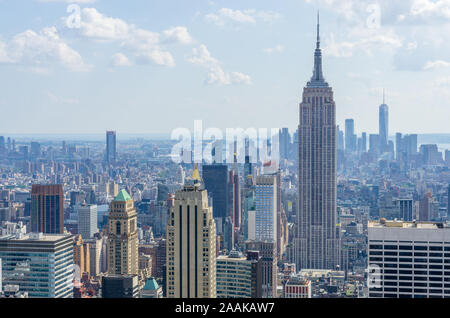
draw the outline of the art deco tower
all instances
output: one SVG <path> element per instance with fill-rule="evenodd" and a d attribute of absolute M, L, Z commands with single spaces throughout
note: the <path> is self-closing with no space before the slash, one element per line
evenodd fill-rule
<path fill-rule="evenodd" d="M 167 262 L 166 281 L 168 298 L 216 298 L 216 226 L 213 217 L 213 207 L 209 204 L 208 191 L 201 188 L 201 179 L 196 166 L 192 178 L 187 179 L 183 189 L 176 192 L 174 205 L 171 211 L 167 227 L 166 256 Z"/>
<path fill-rule="evenodd" d="M 108 274 L 116 275 L 127 274 L 138 275 L 138 244 L 137 221 L 137 215 L 133 200 L 129 194 L 125 190 L 121 190 L 114 200 L 111 202 L 108 220 L 109 229 L 108 234 L 108 266 L 109 264 Z"/>
<path fill-rule="evenodd" d="M 297 231 L 295 241 L 295 261 L 298 269 L 333 269 L 339 264 L 340 246 L 339 236 L 336 223 L 336 173 L 337 165 L 336 110 L 332 89 L 323 77 L 322 68 L 322 55 L 320 46 L 319 19 L 318 15 L 317 34 L 317 44 L 315 52 L 313 76 L 303 91 L 303 98 L 300 105 L 299 144 L 299 210 L 297 218 Z"/>

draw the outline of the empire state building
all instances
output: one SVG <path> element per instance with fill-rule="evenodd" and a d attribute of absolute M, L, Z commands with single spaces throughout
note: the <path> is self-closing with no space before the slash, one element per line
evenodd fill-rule
<path fill-rule="evenodd" d="M 325 80 L 322 71 L 322 54 L 320 46 L 320 24 L 318 15 L 316 48 L 314 56 L 314 65 L 313 76 L 304 89 L 302 101 L 300 105 L 300 120 L 298 132 L 299 160 L 299 200 L 297 218 L 297 230 L 295 240 L 295 262 L 298 269 L 335 269 L 340 262 L 340 242 L 336 219 L 336 195 L 337 191 L 336 178 L 337 163 L 336 155 L 337 151 L 336 124 L 336 107 L 333 97 L 333 90 Z"/>

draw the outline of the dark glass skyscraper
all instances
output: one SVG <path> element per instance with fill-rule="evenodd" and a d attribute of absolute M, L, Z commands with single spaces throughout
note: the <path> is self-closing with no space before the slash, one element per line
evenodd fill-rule
<path fill-rule="evenodd" d="M 32 185 L 31 200 L 31 231 L 36 233 L 57 234 L 63 234 L 64 222 L 64 195 L 62 185 Z"/>
<path fill-rule="evenodd" d="M 230 215 L 228 208 L 228 168 L 226 165 L 218 164 L 214 164 L 212 165 L 203 165 L 202 172 L 202 177 L 204 184 L 209 196 L 212 197 L 213 203 L 213 218 L 225 218 Z"/>
<path fill-rule="evenodd" d="M 336 107 L 333 97 L 332 89 L 323 77 L 322 68 L 322 55 L 320 47 L 319 20 L 317 26 L 317 43 L 315 54 L 313 76 L 304 89 L 302 102 L 300 106 L 299 145 L 299 184 L 298 188 L 299 200 L 299 212 L 297 218 L 297 231 L 295 241 L 295 260 L 297 269 L 333 269 L 339 264 L 340 256 L 340 242 L 336 225 L 336 195 L 337 191 L 336 180 L 337 163 L 336 158 L 337 151 L 336 124 Z"/>

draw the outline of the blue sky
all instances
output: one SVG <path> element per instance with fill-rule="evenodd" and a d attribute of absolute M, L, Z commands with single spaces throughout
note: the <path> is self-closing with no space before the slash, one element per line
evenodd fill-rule
<path fill-rule="evenodd" d="M 334 87 L 338 124 L 343 127 L 346 118 L 355 118 L 356 131 L 377 132 L 378 123 L 378 106 L 382 100 L 382 89 L 385 88 L 390 109 L 390 134 L 400 131 L 406 133 L 450 133 L 450 0 L 212 0 L 79 0 L 0 0 L 0 86 L 1 134 L 26 133 L 102 133 L 109 128 L 124 133 L 169 132 L 178 127 L 193 128 L 194 119 L 202 119 L 205 127 L 257 127 L 288 127 L 294 131 L 298 123 L 298 105 L 303 87 L 311 76 L 315 43 L 316 11 L 321 11 L 321 30 L 325 78 Z M 68 23 L 68 7 L 72 2 L 80 5 L 80 26 Z"/>

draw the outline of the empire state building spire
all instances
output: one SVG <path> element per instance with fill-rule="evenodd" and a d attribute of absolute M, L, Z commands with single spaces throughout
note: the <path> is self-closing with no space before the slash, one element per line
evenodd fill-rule
<path fill-rule="evenodd" d="M 317 18 L 317 37 L 316 48 L 314 56 L 314 64 L 313 75 L 310 81 L 310 82 L 307 83 L 307 87 L 328 87 L 328 83 L 325 81 L 322 70 L 322 54 L 320 46 L 320 18 L 319 13 L 318 11 Z"/>

